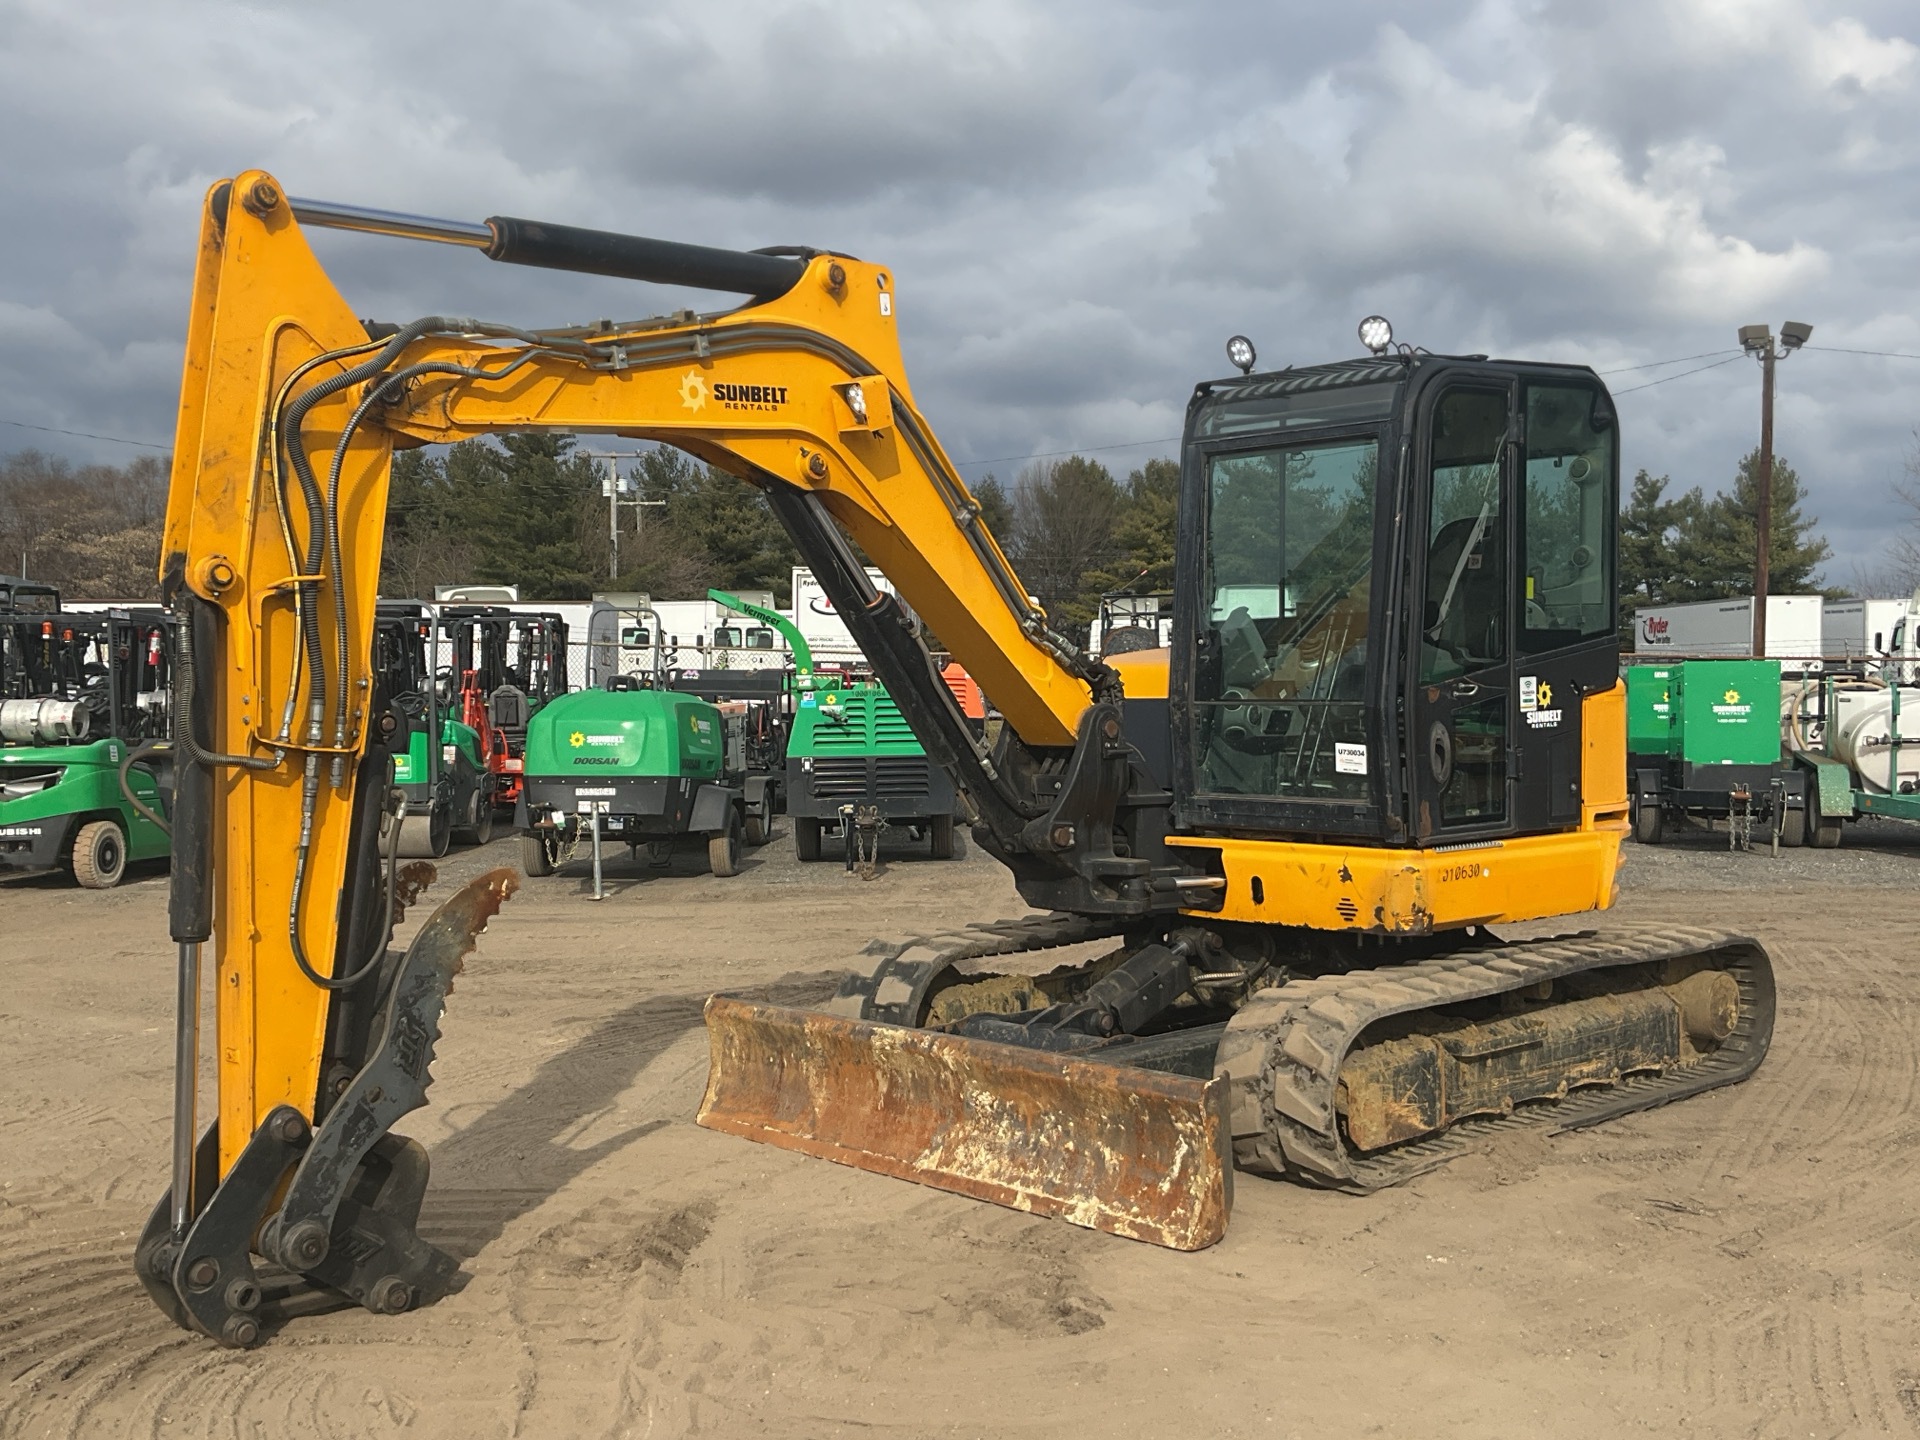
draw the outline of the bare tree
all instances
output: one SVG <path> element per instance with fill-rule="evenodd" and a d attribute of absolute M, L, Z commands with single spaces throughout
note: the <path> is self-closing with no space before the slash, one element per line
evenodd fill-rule
<path fill-rule="evenodd" d="M 1065 459 L 1041 462 L 1025 467 L 1016 478 L 1013 499 L 1014 563 L 1057 627 L 1083 632 L 1095 609 L 1084 594 L 1086 576 L 1111 564 L 1117 549 L 1115 534 L 1123 503 L 1123 491 L 1103 465 L 1077 455 Z"/>
<path fill-rule="evenodd" d="M 122 467 L 95 465 L 76 467 L 57 457 L 30 450 L 0 459 L 0 570 L 20 569 L 31 577 L 54 584 L 74 599 L 149 599 L 157 597 L 159 551 L 168 487 L 168 462 L 146 455 Z"/>

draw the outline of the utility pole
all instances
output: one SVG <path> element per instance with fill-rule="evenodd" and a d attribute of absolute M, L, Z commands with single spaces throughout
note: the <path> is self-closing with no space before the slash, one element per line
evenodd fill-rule
<path fill-rule="evenodd" d="M 1767 618 L 1771 540 L 1771 493 L 1773 473 L 1773 422 L 1776 363 L 1805 344 L 1812 334 L 1812 326 L 1801 322 L 1784 322 L 1778 345 L 1767 325 L 1740 326 L 1739 337 L 1742 347 L 1760 362 L 1762 369 L 1761 433 L 1756 479 L 1756 550 L 1754 571 L 1752 655 L 1756 658 L 1767 657 Z"/>
<path fill-rule="evenodd" d="M 607 455 L 608 477 L 605 483 L 609 502 L 610 546 L 610 559 L 609 580 L 617 581 L 619 570 L 618 491 L 617 458 Z M 1768 396 L 1767 444 L 1770 451 L 1771 366 L 1769 362 L 1768 375 Z"/>
<path fill-rule="evenodd" d="M 610 544 L 609 579 L 616 582 L 620 573 L 619 558 L 619 510 L 622 505 L 635 509 L 637 537 L 642 532 L 645 507 L 665 507 L 665 500 L 650 500 L 638 495 L 632 499 L 622 499 L 623 486 L 631 483 L 631 476 L 624 482 L 617 472 L 617 461 L 637 458 L 634 452 L 601 452 L 581 451 L 582 455 L 592 459 L 604 459 L 608 465 L 607 477 L 601 483 L 609 501 L 609 536 Z"/>

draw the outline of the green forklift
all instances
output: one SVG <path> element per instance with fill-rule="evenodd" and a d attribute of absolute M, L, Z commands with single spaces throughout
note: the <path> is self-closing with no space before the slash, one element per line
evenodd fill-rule
<path fill-rule="evenodd" d="M 128 863 L 164 857 L 171 847 L 165 824 L 172 784 L 162 743 L 170 725 L 171 619 L 163 610 L 130 608 L 97 613 L 8 611 L 0 614 L 0 870 L 63 870 L 84 889 L 107 889 L 122 883 Z"/>
<path fill-rule="evenodd" d="M 436 617 L 431 606 L 411 601 L 382 601 L 377 605 L 374 644 L 374 667 L 405 730 L 395 745 L 393 783 L 405 799 L 397 824 L 391 815 L 383 819 L 380 842 L 383 853 L 414 858 L 444 857 L 454 840 L 483 846 L 491 840 L 494 824 L 496 775 L 489 769 L 479 733 L 459 718 L 449 671 L 436 674 L 434 663 Z"/>

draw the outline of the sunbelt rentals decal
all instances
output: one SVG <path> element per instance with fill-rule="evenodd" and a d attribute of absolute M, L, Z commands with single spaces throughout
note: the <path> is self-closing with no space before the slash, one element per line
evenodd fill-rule
<path fill-rule="evenodd" d="M 1531 728 L 1555 728 L 1562 722 L 1562 712 L 1553 706 L 1553 691 L 1551 685 L 1533 676 L 1522 676 L 1519 682 L 1520 707 Z"/>
<path fill-rule="evenodd" d="M 773 411 L 787 404 L 788 387 L 783 385 L 749 384 L 708 380 L 699 370 L 690 370 L 683 375 L 679 391 L 683 407 L 698 414 L 711 400 L 723 409 L 735 411 Z"/>
<path fill-rule="evenodd" d="M 1738 690 L 1730 687 L 1723 694 L 1721 702 L 1713 705 L 1712 710 L 1717 720 L 1722 723 L 1742 723 L 1752 712 L 1751 703 L 1743 702 Z"/>

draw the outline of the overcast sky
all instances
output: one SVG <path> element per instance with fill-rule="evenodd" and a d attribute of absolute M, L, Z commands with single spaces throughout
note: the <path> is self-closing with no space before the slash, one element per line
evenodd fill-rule
<path fill-rule="evenodd" d="M 734 247 L 802 242 L 889 263 L 916 398 L 967 475 L 1012 474 L 1035 451 L 1097 450 L 1116 471 L 1170 452 L 1193 381 L 1222 373 L 1228 334 L 1253 336 L 1264 368 L 1352 356 L 1362 315 L 1388 314 L 1400 338 L 1438 350 L 1593 363 L 1620 395 L 1626 463 L 1717 490 L 1757 438 L 1759 376 L 1748 359 L 1634 390 L 1712 361 L 1623 369 L 1731 348 L 1741 323 L 1812 322 L 1815 346 L 1920 354 L 1920 6 L 1761 0 L 1141 6 L 1090 0 L 888 3 L 237 5 L 0 0 L 0 419 L 165 444 L 170 437 L 199 208 L 214 178 L 265 166 L 293 193 L 467 219 L 512 214 Z M 1920 362 L 1817 350 L 1781 367 L 1777 446 L 1803 477 L 1836 553 L 1832 582 L 1874 563 L 1892 522 L 1888 488 L 1913 456 Z M 683 293 L 498 266 L 460 251 L 323 232 L 314 243 L 358 312 L 397 320 L 432 311 L 553 324 L 703 303 Z M 140 450 L 0 425 L 0 452 L 35 447 L 77 459 L 125 460 Z"/>

